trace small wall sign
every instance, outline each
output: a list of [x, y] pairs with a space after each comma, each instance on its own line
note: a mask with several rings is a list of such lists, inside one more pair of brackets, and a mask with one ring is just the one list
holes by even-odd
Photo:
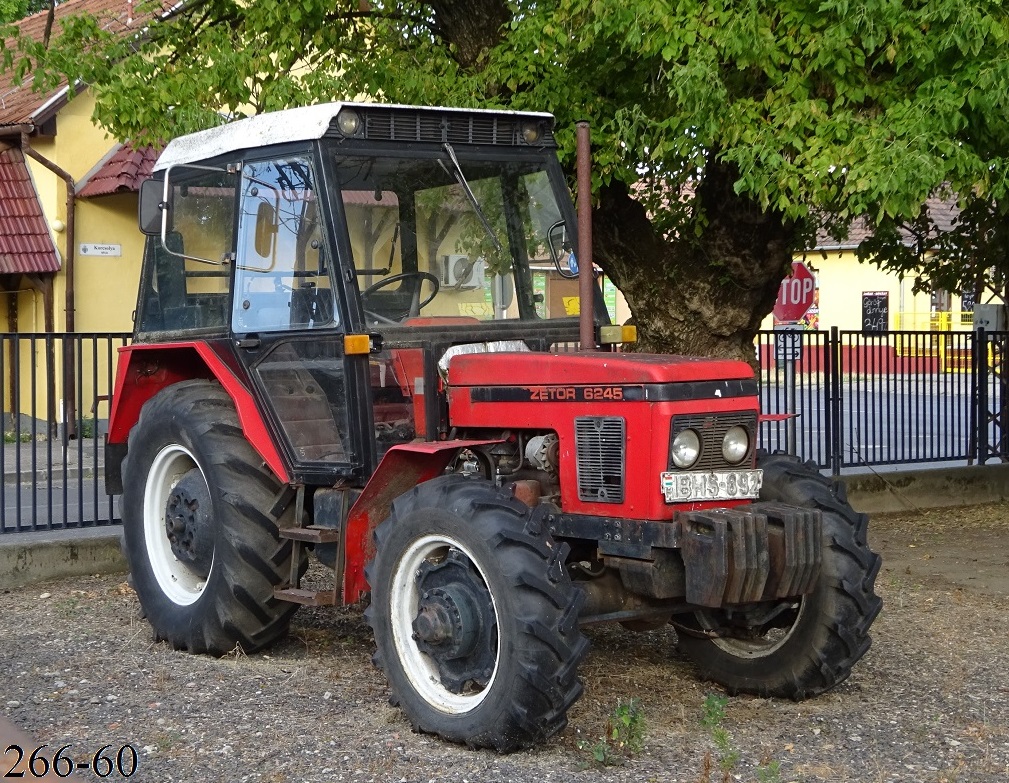
[[118, 257], [122, 256], [122, 249], [121, 244], [95, 243], [81, 243], [79, 246], [79, 254], [82, 256], [95, 256]]

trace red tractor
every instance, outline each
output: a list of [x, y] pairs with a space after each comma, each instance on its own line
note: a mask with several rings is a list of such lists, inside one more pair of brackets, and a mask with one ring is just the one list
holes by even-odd
[[[192, 652], [254, 651], [283, 635], [298, 605], [369, 603], [366, 614], [392, 695], [416, 729], [474, 746], [510, 750], [539, 742], [561, 729], [582, 688], [577, 669], [588, 647], [581, 626], [613, 620], [636, 631], [674, 624], [681, 649], [704, 675], [732, 691], [798, 698], [823, 692], [845, 679], [870, 646], [868, 631], [881, 606], [873, 585], [881, 560], [866, 545], [866, 517], [851, 510], [841, 489], [793, 456], [757, 452], [757, 383], [745, 362], [617, 352], [614, 344], [634, 338], [629, 329], [610, 325], [588, 262], [582, 265], [582, 288], [571, 290], [579, 251], [575, 215], [556, 156], [552, 116], [541, 114], [337, 103], [261, 115], [170, 142], [141, 192], [140, 227], [148, 235], [132, 345], [122, 349], [107, 444], [107, 486], [121, 495], [125, 544], [134, 586], [156, 638]], [[335, 571], [334, 590], [311, 590], [301, 585], [309, 551]], [[573, 350], [587, 323], [593, 350]]]

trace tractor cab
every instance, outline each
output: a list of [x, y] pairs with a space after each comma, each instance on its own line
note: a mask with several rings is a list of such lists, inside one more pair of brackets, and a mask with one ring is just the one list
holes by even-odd
[[[389, 107], [364, 104], [334, 104], [284, 111], [291, 121], [281, 124], [270, 114], [170, 143], [141, 194], [141, 225], [149, 237], [136, 321], [137, 343], [207, 340], [222, 354], [232, 354], [241, 374], [264, 403], [290, 473], [312, 483], [331, 483], [334, 478], [365, 479], [390, 446], [415, 440], [444, 438], [450, 427], [443, 401], [434, 393], [443, 382], [451, 352], [544, 350], [577, 340], [577, 300], [557, 293], [558, 283], [577, 276], [573, 212], [557, 160], [550, 115]], [[605, 308], [597, 304], [599, 321], [606, 320]]]

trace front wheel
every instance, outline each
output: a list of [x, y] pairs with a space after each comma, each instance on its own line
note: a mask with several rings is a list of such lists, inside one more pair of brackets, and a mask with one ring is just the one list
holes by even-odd
[[375, 661], [389, 679], [393, 702], [401, 707], [415, 729], [469, 745], [510, 751], [543, 741], [566, 725], [566, 712], [583, 691], [576, 670], [588, 646], [577, 624], [581, 595], [564, 570], [568, 547], [556, 543], [545, 529], [543, 510], [532, 510], [487, 481], [450, 474], [422, 484], [395, 502], [390, 517], [375, 530], [375, 557], [366, 570], [373, 597], [366, 615], [378, 645]]
[[678, 620], [679, 648], [694, 661], [703, 676], [726, 687], [733, 694], [741, 692], [798, 699], [822, 693], [848, 678], [854, 664], [868, 651], [871, 641], [868, 630], [881, 608], [881, 600], [874, 594], [874, 583], [881, 564], [880, 557], [869, 549], [866, 538], [867, 515], [855, 512], [847, 502], [843, 485], [833, 483], [821, 475], [815, 466], [788, 455], [760, 453], [757, 464], [765, 473], [760, 499], [821, 510], [823, 521], [823, 557], [820, 576], [812, 593], [773, 605], [759, 605], [736, 610], [703, 610]]
[[279, 538], [277, 520], [268, 515], [280, 486], [244, 437], [232, 401], [219, 384], [201, 379], [173, 384], [146, 402], [129, 437], [129, 449], [123, 465], [122, 511], [125, 549], [135, 590], [156, 637], [179, 649], [223, 655], [239, 646], [246, 652], [262, 647], [284, 633], [297, 606], [276, 600], [272, 590], [290, 575], [291, 542]]

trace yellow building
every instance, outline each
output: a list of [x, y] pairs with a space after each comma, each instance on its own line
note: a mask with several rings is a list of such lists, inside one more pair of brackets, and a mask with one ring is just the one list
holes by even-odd
[[[10, 72], [0, 74], [0, 335], [2, 343], [3, 410], [49, 421], [71, 421], [82, 408], [86, 417], [95, 412], [95, 398], [108, 394], [107, 383], [115, 357], [111, 346], [95, 349], [67, 338], [45, 341], [27, 335], [131, 331], [144, 241], [136, 226], [138, 182], [147, 177], [156, 155], [151, 149], [135, 150], [110, 137], [92, 121], [94, 102], [90, 92], [63, 85], [49, 91], [33, 92], [30, 75], [19, 86]], [[54, 36], [66, 17], [84, 12], [96, 15], [108, 29], [129, 34], [137, 23], [127, 0], [67, 0], [55, 8]], [[21, 33], [40, 40], [44, 32], [46, 11], [17, 22]]]
[[[0, 308], [0, 326], [9, 332], [131, 331], [143, 241], [136, 227], [136, 191], [140, 179], [148, 175], [155, 156], [149, 150], [131, 151], [109, 136], [92, 121], [93, 100], [87, 89], [77, 95], [66, 85], [47, 92], [32, 92], [30, 78], [19, 87], [8, 73], [0, 75], [0, 137], [7, 187], [0, 195], [0, 216], [7, 217], [7, 244], [0, 251], [0, 296], [7, 301]], [[129, 27], [128, 4], [123, 0], [68, 0], [56, 8], [56, 26], [66, 16], [87, 11], [105, 19], [108, 26]], [[23, 34], [40, 38], [47, 18], [44, 11], [17, 23]], [[40, 236], [35, 218], [40, 214], [50, 237]]]
[[[842, 330], [865, 331], [959, 331], [972, 329], [974, 298], [972, 292], [915, 291], [916, 278], [913, 274], [899, 275], [882, 269], [870, 262], [859, 262], [856, 250], [867, 234], [865, 227], [858, 222], [840, 243], [821, 234], [815, 247], [795, 256], [795, 261], [804, 263], [813, 273], [816, 281], [815, 304], [803, 320], [806, 328], [824, 330], [836, 327]], [[931, 217], [940, 229], [949, 229], [956, 215], [955, 203], [935, 200], [928, 204]], [[762, 324], [762, 329], [772, 329], [778, 321], [769, 314]]]

